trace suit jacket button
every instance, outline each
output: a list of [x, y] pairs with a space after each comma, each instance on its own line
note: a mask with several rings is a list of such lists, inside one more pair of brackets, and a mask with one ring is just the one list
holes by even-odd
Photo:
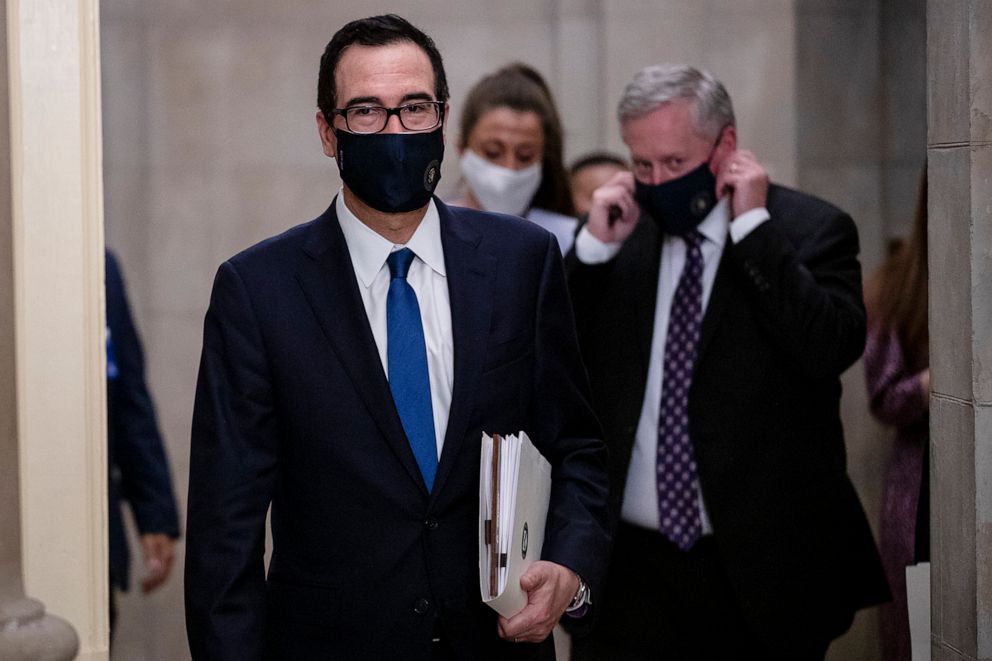
[[437, 520], [432, 518], [428, 518], [424, 523], [425, 527], [431, 530], [435, 530], [439, 525]]
[[430, 607], [430, 603], [428, 599], [422, 598], [417, 601], [414, 606], [414, 612], [419, 615], [423, 615], [428, 612]]

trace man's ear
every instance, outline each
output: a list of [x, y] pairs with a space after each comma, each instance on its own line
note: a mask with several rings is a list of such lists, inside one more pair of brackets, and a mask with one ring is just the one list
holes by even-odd
[[316, 114], [316, 118], [317, 126], [324, 154], [331, 158], [336, 158], [336, 138], [333, 127], [327, 121], [322, 112], [318, 110]]
[[714, 148], [713, 155], [710, 161], [710, 169], [715, 174], [719, 169], [721, 163], [729, 156], [737, 150], [737, 144], [736, 127], [733, 125], [728, 125], [722, 131], [720, 135], [719, 141]]
[[736, 127], [733, 125], [728, 125], [723, 130], [720, 141], [717, 147], [718, 152], [722, 151], [724, 156], [737, 150], [737, 142]]

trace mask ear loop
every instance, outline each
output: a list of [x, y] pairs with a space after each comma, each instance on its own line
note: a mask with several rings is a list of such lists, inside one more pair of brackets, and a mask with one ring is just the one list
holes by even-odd
[[[712, 168], [711, 164], [714, 155], [721, 142], [726, 130], [731, 124], [725, 124], [720, 130], [707, 159], [707, 164], [710, 168], [712, 173]], [[723, 192], [724, 194], [728, 194], [733, 191], [730, 187], [725, 185]]]
[[719, 147], [726, 130], [730, 125], [726, 123], [720, 130], [715, 141], [707, 158], [707, 165], [710, 165], [716, 150]]

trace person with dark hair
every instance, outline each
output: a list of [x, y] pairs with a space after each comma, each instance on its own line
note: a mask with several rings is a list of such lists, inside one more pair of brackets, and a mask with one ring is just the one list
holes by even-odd
[[139, 534], [144, 572], [140, 579], [142, 591], [148, 593], [158, 589], [170, 575], [174, 560], [176, 540], [179, 536], [178, 514], [170, 473], [154, 408], [145, 380], [143, 352], [127, 299], [125, 284], [117, 260], [108, 249], [105, 254], [107, 378], [107, 419], [109, 476], [108, 521], [109, 534], [110, 620], [112, 631], [116, 622], [114, 589], [128, 590], [130, 583], [130, 555], [125, 532], [122, 507], [125, 502], [129, 505]]
[[470, 90], [462, 112], [458, 144], [465, 187], [456, 205], [524, 217], [555, 234], [563, 255], [571, 247], [577, 223], [568, 177], [564, 167], [563, 148], [563, 130], [550, 88], [538, 72], [525, 64], [515, 62], [483, 78]]
[[924, 173], [920, 186], [914, 224], [909, 238], [896, 249], [867, 283], [865, 295], [868, 314], [868, 341], [863, 359], [871, 411], [878, 420], [896, 429], [894, 449], [885, 473], [880, 524], [880, 551], [893, 596], [892, 602], [881, 607], [879, 621], [883, 661], [909, 661], [912, 655], [907, 598], [906, 567], [916, 562], [929, 560], [929, 490], [924, 483], [928, 462], [930, 371], [929, 367], [927, 225], [927, 181]]
[[594, 152], [576, 159], [569, 168], [569, 176], [575, 210], [579, 217], [585, 216], [591, 207], [593, 193], [620, 172], [628, 171], [629, 167], [623, 158], [606, 152]]
[[870, 528], [847, 472], [840, 404], [840, 375], [860, 357], [866, 336], [856, 227], [850, 216], [823, 200], [772, 183], [755, 153], [739, 148], [733, 105], [725, 87], [709, 73], [684, 65], [656, 65], [643, 68], [626, 87], [618, 107], [620, 134], [629, 148], [633, 172], [621, 172], [594, 193], [592, 209], [566, 260], [581, 346], [610, 453], [611, 505], [619, 522], [597, 629], [587, 640], [576, 640], [573, 659], [657, 659], [822, 661], [831, 641], [848, 629], [857, 610], [889, 599], [885, 579]]
[[[193, 658], [230, 661], [323, 659], [432, 661], [439, 660], [554, 659], [551, 631], [565, 611], [584, 624], [600, 589], [609, 544], [605, 452], [578, 349], [561, 260], [554, 237], [534, 224], [508, 216], [448, 206], [432, 195], [440, 174], [448, 105], [442, 60], [430, 38], [397, 15], [355, 20], [334, 34], [320, 63], [317, 126], [324, 153], [335, 160], [344, 185], [322, 216], [260, 243], [226, 261], [218, 270], [206, 319], [192, 430], [186, 571], [186, 624]], [[519, 579], [529, 603], [512, 618], [499, 616], [481, 601], [478, 559], [481, 434], [525, 432], [552, 466], [553, 478], [542, 556]], [[265, 519], [271, 504], [272, 555], [267, 574], [264, 567]]]

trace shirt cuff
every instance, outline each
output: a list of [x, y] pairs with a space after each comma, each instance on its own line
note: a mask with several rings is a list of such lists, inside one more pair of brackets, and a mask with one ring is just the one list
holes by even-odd
[[764, 207], [758, 207], [750, 210], [733, 219], [730, 225], [730, 232], [731, 238], [734, 244], [738, 243], [746, 237], [755, 229], [771, 218], [768, 210]]
[[585, 616], [589, 609], [589, 604], [585, 603], [579, 607], [574, 610], [570, 611], [565, 610], [564, 616], [574, 619], [578, 619]]
[[614, 258], [621, 248], [622, 243], [605, 243], [593, 235], [587, 227], [583, 227], [577, 236], [575, 242], [576, 257], [583, 263], [589, 265], [601, 264], [609, 261]]

